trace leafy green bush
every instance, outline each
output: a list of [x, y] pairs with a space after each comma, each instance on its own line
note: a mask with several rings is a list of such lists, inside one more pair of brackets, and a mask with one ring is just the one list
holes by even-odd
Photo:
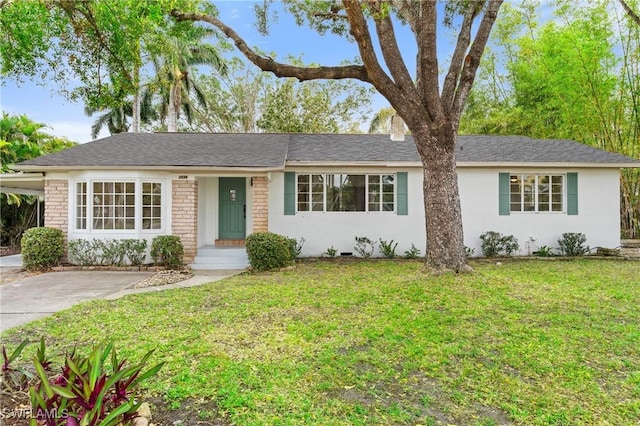
[[420, 255], [421, 251], [422, 250], [418, 249], [412, 242], [410, 249], [405, 251], [404, 254], [406, 259], [416, 259]]
[[147, 241], [146, 239], [125, 239], [120, 241], [124, 248], [126, 257], [128, 258], [130, 264], [134, 266], [138, 266], [142, 265], [146, 257]]
[[473, 257], [473, 256], [475, 253], [475, 249], [470, 247], [465, 246], [465, 254], [466, 258], [468, 258]]
[[511, 256], [513, 254], [519, 249], [519, 244], [517, 239], [513, 235], [505, 236], [498, 232], [492, 231], [488, 231], [480, 235], [482, 251], [485, 257], [495, 257], [501, 255]]
[[95, 240], [76, 239], [68, 242], [69, 257], [69, 261], [74, 264], [82, 266], [90, 266], [98, 264], [98, 253], [95, 248]]
[[289, 242], [291, 246], [291, 252], [294, 259], [299, 257], [302, 251], [302, 247], [304, 246], [305, 241], [306, 241], [304, 237], [301, 237], [299, 240], [294, 238], [289, 238]]
[[586, 242], [586, 238], [585, 234], [581, 233], [563, 233], [561, 238], [558, 241], [560, 252], [567, 256], [580, 256], [589, 252], [590, 248], [584, 244]]
[[361, 237], [355, 236], [356, 245], [353, 247], [360, 257], [365, 258], [370, 258], [374, 251], [376, 243], [367, 237]]
[[337, 253], [337, 249], [336, 249], [332, 246], [328, 248], [323, 254], [324, 255], [331, 258], [335, 257]]
[[259, 232], [248, 235], [245, 245], [251, 267], [257, 271], [266, 271], [281, 268], [292, 264], [295, 254], [293, 250], [295, 246], [291, 243], [291, 239], [281, 235], [269, 232]]
[[83, 266], [103, 265], [110, 266], [120, 266], [128, 264], [135, 266], [140, 266], [143, 262], [146, 256], [147, 241], [144, 239], [133, 239], [111, 240], [92, 239], [91, 241], [83, 239], [69, 241], [69, 256], [71, 262]]
[[153, 238], [151, 248], [151, 255], [156, 265], [165, 266], [171, 269], [177, 269], [183, 266], [183, 261], [184, 249], [180, 239], [178, 236], [170, 235], [161, 235]]
[[30, 228], [24, 233], [21, 242], [22, 261], [26, 269], [48, 268], [59, 264], [65, 252], [64, 233], [59, 229], [44, 227]]
[[535, 251], [533, 251], [532, 255], [539, 257], [550, 257], [554, 256], [553, 250], [554, 249], [548, 246], [544, 245], [540, 247]]
[[394, 240], [387, 241], [385, 240], [380, 239], [379, 242], [380, 243], [379, 248], [380, 252], [382, 253], [385, 258], [391, 259], [396, 257], [395, 251], [398, 244], [399, 243], [394, 243]]

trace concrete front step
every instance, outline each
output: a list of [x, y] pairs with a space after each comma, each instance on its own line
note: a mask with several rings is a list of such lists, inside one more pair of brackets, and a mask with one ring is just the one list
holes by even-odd
[[244, 247], [240, 248], [236, 247], [224, 247], [206, 246], [198, 249], [197, 255], [194, 260], [194, 262], [190, 265], [192, 269], [202, 270], [244, 269], [250, 265]]

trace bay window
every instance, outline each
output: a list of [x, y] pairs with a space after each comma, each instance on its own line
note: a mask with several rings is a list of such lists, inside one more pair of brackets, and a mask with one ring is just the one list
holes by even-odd
[[76, 182], [75, 189], [75, 225], [77, 230], [125, 231], [138, 229], [147, 230], [162, 229], [162, 183], [146, 181], [121, 181], [93, 180]]

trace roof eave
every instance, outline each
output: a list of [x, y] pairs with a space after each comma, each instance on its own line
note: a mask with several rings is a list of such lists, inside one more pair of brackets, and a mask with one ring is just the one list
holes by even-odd
[[189, 166], [185, 165], [181, 166], [46, 166], [24, 165], [25, 166], [16, 165], [11, 168], [18, 171], [30, 172], [35, 171], [39, 172], [66, 171], [112, 170], [156, 171], [173, 172], [187, 172], [191, 173], [198, 172], [245, 172], [260, 173], [275, 172], [284, 170], [284, 166], [252, 167], [213, 166]]
[[491, 168], [497, 168], [501, 167], [508, 168], [534, 168], [546, 167], [553, 168], [629, 168], [640, 168], [640, 162], [567, 162], [485, 162], [460, 161], [456, 163], [457, 167]]

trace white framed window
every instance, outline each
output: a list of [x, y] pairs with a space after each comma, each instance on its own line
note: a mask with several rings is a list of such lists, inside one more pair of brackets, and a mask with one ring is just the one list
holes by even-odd
[[394, 174], [353, 174], [328, 173], [324, 174], [297, 174], [296, 206], [298, 212], [391, 212], [395, 211], [396, 186], [396, 179]]
[[76, 182], [76, 229], [82, 230], [87, 229], [87, 182]]
[[162, 184], [157, 182], [142, 182], [142, 229], [162, 229]]
[[552, 174], [510, 174], [510, 212], [564, 212], [565, 188], [565, 179], [564, 175]]
[[77, 181], [75, 185], [75, 214], [74, 223], [77, 230], [117, 231], [142, 230], [157, 230], [162, 229], [163, 223], [163, 187], [161, 182], [149, 180], [111, 180], [95, 179], [97, 180]]

